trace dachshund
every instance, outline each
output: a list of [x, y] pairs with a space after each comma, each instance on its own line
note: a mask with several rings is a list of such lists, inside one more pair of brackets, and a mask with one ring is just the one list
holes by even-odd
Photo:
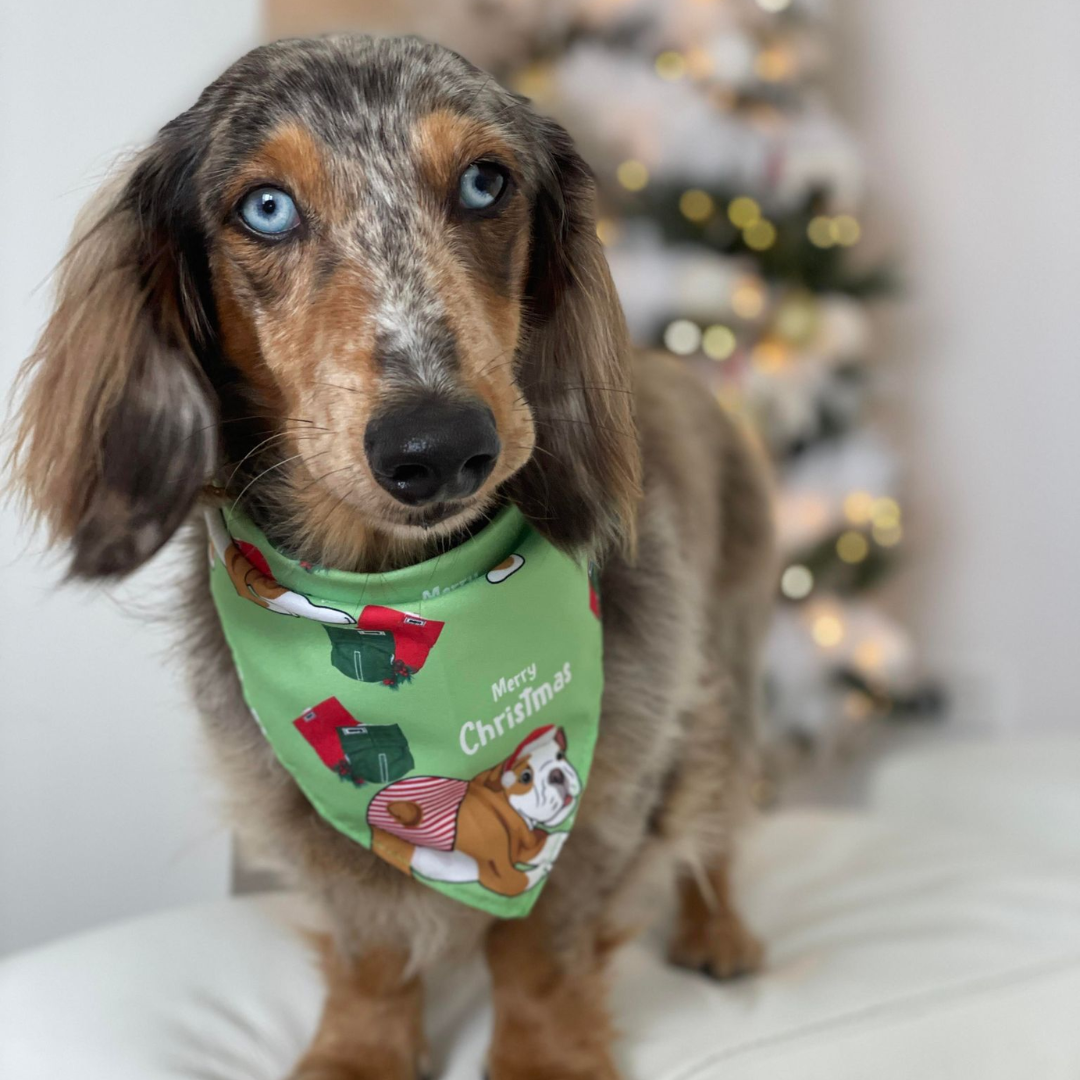
[[[619, 1075], [604, 999], [605, 964], [615, 944], [637, 929], [665, 886], [678, 896], [672, 960], [721, 978], [754, 969], [762, 950], [733, 907], [727, 880], [733, 829], [749, 799], [755, 766], [759, 647], [775, 582], [768, 484], [757, 450], [673, 358], [634, 353], [596, 231], [593, 177], [564, 130], [451, 51], [417, 39], [342, 35], [264, 45], [239, 59], [157, 137], [89, 208], [58, 271], [55, 308], [25, 369], [25, 393], [12, 456], [17, 485], [55, 540], [70, 547], [73, 578], [114, 580], [138, 568], [179, 531], [192, 534], [186, 648], [195, 698], [242, 838], [272, 857], [328, 911], [327, 998], [319, 1026], [293, 1077], [345, 1080], [416, 1080], [426, 1056], [420, 1022], [423, 972], [442, 958], [483, 949], [492, 972], [496, 1015], [487, 1066], [491, 1080], [612, 1080]], [[449, 549], [510, 503], [551, 543], [601, 566], [605, 683], [598, 745], [572, 835], [529, 917], [499, 921], [420, 885], [343, 836], [318, 816], [274, 756], [247, 708], [208, 592], [207, 529], [200, 508], [235, 501], [279, 550], [320, 565], [367, 573], [405, 567]]]

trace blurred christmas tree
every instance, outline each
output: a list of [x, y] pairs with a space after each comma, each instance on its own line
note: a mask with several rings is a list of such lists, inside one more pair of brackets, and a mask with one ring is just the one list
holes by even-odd
[[555, 0], [544, 5], [488, 0], [479, 9], [501, 26], [499, 40], [515, 43], [498, 76], [567, 126], [597, 173], [601, 203], [600, 231], [636, 342], [683, 356], [725, 407], [749, 419], [773, 456], [779, 481], [778, 521], [784, 561], [768, 661], [769, 713], [777, 731], [820, 748], [836, 748], [872, 719], [934, 715], [941, 695], [920, 677], [909, 638], [874, 602], [873, 590], [894, 563], [903, 535], [896, 455], [868, 418], [874, 391], [866, 302], [891, 285], [883, 268], [859, 266], [861, 163], [856, 148], [828, 106], [819, 81], [827, 61], [825, 0]]

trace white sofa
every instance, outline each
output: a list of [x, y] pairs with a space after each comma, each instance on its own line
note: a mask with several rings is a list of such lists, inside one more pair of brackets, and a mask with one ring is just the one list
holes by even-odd
[[[855, 812], [787, 811], [762, 822], [748, 843], [740, 877], [744, 908], [769, 945], [768, 969], [758, 977], [723, 986], [667, 967], [652, 940], [630, 946], [619, 958], [614, 998], [626, 1077], [648, 1080], [1076, 1080], [1080, 1075], [1080, 742], [935, 748], [890, 760], [875, 778], [868, 809]], [[292, 928], [311, 919], [301, 902], [286, 895], [270, 895], [172, 911], [90, 933], [0, 963], [0, 1077], [7, 1080], [271, 1080], [285, 1076], [315, 1027], [322, 989], [310, 957]], [[489, 1022], [483, 971], [479, 966], [447, 972], [430, 995], [430, 1031], [440, 1075], [447, 1080], [479, 1080]]]

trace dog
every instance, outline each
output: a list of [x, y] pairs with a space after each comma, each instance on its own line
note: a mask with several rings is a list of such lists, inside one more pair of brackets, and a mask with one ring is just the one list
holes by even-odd
[[417, 873], [432, 880], [457, 883], [475, 882], [503, 896], [516, 896], [533, 887], [550, 872], [569, 834], [554, 831], [571, 816], [582, 787], [576, 771], [567, 759], [565, 733], [550, 724], [531, 733], [505, 761], [468, 782], [428, 777], [402, 779], [381, 790], [368, 808], [368, 822], [373, 826], [373, 850], [407, 873]]
[[[487, 1066], [491, 1080], [617, 1078], [603, 984], [609, 951], [642, 923], [666, 884], [675, 883], [679, 908], [670, 952], [677, 963], [724, 978], [756, 967], [762, 949], [736, 913], [727, 884], [733, 832], [754, 778], [759, 647], [775, 583], [767, 480], [757, 451], [675, 360], [633, 353], [596, 230], [593, 177], [564, 130], [455, 54], [419, 40], [344, 35], [269, 44], [243, 56], [178, 116], [90, 208], [58, 273], [55, 309], [25, 370], [26, 390], [12, 458], [18, 483], [57, 541], [70, 545], [74, 578], [115, 580], [142, 565], [186, 524], [193, 538], [185, 624], [192, 688], [242, 836], [321, 900], [334, 928], [326, 943], [327, 998], [320, 1026], [292, 1076], [342, 1080], [414, 1080], [422, 1064], [422, 975], [437, 960], [483, 948], [494, 980], [495, 1019]], [[605, 693], [591, 778], [577, 808], [574, 830], [529, 917], [499, 921], [439, 894], [348, 840], [318, 816], [269, 749], [247, 707], [208, 593], [207, 537], [199, 507], [238, 503], [277, 549], [320, 566], [371, 572], [405, 567], [448, 550], [510, 502], [554, 545], [597, 563], [602, 599]], [[542, 821], [519, 762], [496, 781], [472, 783], [527, 856], [539, 841], [506, 807]], [[240, 562], [236, 576], [258, 593], [261, 585]], [[549, 788], [562, 792], [546, 755]]]

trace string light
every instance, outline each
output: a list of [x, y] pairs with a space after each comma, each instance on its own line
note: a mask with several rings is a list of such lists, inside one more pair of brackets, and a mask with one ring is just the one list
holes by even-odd
[[869, 553], [869, 544], [865, 536], [861, 532], [850, 530], [841, 534], [836, 543], [836, 549], [838, 557], [847, 564], [856, 564], [865, 560]]
[[761, 210], [757, 201], [748, 196], [741, 196], [732, 200], [728, 208], [728, 218], [736, 228], [745, 229], [753, 225], [761, 219]]
[[881, 642], [874, 639], [869, 639], [860, 643], [854, 652], [853, 657], [857, 665], [865, 671], [872, 672], [878, 671], [883, 665], [885, 660], [885, 649]]
[[849, 493], [844, 500], [843, 507], [844, 513], [848, 521], [856, 525], [865, 525], [870, 521], [875, 499], [869, 492], [858, 490]]
[[733, 290], [731, 296], [731, 306], [734, 313], [739, 317], [746, 320], [752, 320], [758, 318], [764, 311], [767, 297], [764, 285], [757, 277], [748, 277], [740, 278]]
[[765, 373], [775, 373], [786, 367], [789, 361], [789, 350], [783, 343], [773, 337], [765, 337], [754, 346], [751, 355], [752, 362], [756, 368]]
[[669, 50], [659, 54], [655, 61], [655, 70], [660, 77], [669, 81], [677, 81], [685, 76], [687, 68], [686, 58], [680, 52]]
[[649, 182], [649, 171], [644, 163], [636, 159], [628, 159], [619, 164], [616, 171], [616, 176], [619, 183], [626, 189], [633, 192], [643, 190]]
[[834, 648], [844, 640], [845, 630], [842, 620], [836, 614], [820, 614], [813, 620], [811, 631], [814, 640], [821, 648]]
[[761, 252], [769, 249], [775, 244], [777, 237], [776, 227], [769, 221], [763, 218], [746, 228], [743, 232], [744, 243], [753, 250]]
[[819, 215], [812, 218], [808, 225], [807, 234], [810, 241], [814, 246], [824, 249], [834, 246], [835, 240], [833, 233], [833, 224], [830, 217]]
[[801, 600], [806, 598], [812, 590], [814, 585], [813, 573], [806, 566], [795, 564], [786, 568], [781, 578], [781, 593], [790, 600]]
[[596, 233], [602, 244], [606, 246], [611, 246], [618, 238], [620, 231], [617, 222], [610, 218], [603, 217], [597, 220]]
[[896, 500], [889, 497], [881, 497], [874, 500], [871, 509], [870, 516], [875, 526], [882, 528], [890, 528], [899, 526], [901, 510]]
[[836, 243], [845, 247], [855, 246], [861, 237], [861, 227], [859, 223], [853, 216], [845, 214], [832, 219], [832, 234]]
[[702, 338], [702, 349], [709, 358], [718, 361], [724, 361], [731, 357], [737, 348], [737, 338], [733, 331], [727, 326], [720, 324], [715, 324], [708, 327], [704, 332]]
[[807, 228], [807, 235], [813, 245], [825, 249], [838, 245], [846, 247], [854, 246], [861, 239], [861, 227], [856, 218], [847, 213], [833, 217], [818, 215], [811, 219]]
[[876, 543], [883, 547], [893, 547], [900, 543], [903, 534], [902, 527], [897, 523], [896, 525], [883, 527], [876, 524], [872, 527], [872, 535]]
[[705, 79], [713, 75], [715, 68], [715, 61], [708, 51], [699, 47], [695, 47], [688, 50], [686, 54], [687, 69], [689, 74], [696, 79]]
[[791, 78], [795, 70], [795, 60], [793, 52], [782, 45], [772, 45], [759, 52], [755, 60], [754, 69], [757, 76], [765, 82], [781, 82]]
[[712, 197], [705, 191], [698, 189], [691, 189], [684, 192], [679, 201], [679, 208], [684, 217], [693, 222], [700, 223], [705, 221], [712, 217], [715, 212], [715, 203]]
[[668, 325], [664, 333], [664, 344], [668, 350], [678, 355], [690, 355], [699, 349], [702, 339], [702, 335], [700, 327], [692, 321], [685, 319], [677, 319]]

